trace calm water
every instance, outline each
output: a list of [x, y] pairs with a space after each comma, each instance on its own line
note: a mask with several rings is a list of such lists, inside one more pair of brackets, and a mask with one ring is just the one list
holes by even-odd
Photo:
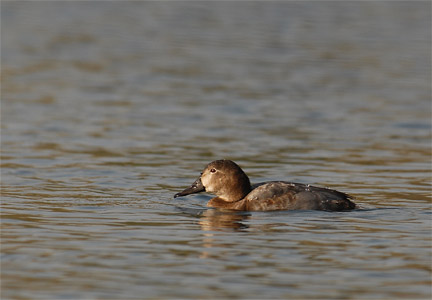
[[[1, 52], [2, 74], [1, 133], [2, 166], [1, 299], [415, 299], [431, 298], [431, 2], [369, 2], [173, 2], [1, 1]], [[233, 213], [205, 209], [209, 195], [203, 194], [173, 200], [172, 196], [192, 182], [207, 163], [218, 158], [231, 158], [242, 166], [254, 182], [269, 180], [289, 180], [330, 187], [353, 194], [362, 209], [339, 213], [304, 211]]]

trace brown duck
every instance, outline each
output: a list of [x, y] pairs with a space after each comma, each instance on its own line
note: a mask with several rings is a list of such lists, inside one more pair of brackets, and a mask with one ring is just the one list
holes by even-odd
[[174, 195], [174, 198], [205, 191], [217, 195], [206, 204], [211, 207], [247, 211], [295, 210], [311, 210], [342, 211], [354, 209], [357, 206], [351, 201], [352, 197], [345, 193], [330, 189], [312, 186], [304, 184], [281, 181], [273, 181], [260, 183], [251, 185], [248, 177], [240, 167], [234, 162], [230, 160], [216, 160], [207, 165], [199, 177], [192, 185], [181, 192]]

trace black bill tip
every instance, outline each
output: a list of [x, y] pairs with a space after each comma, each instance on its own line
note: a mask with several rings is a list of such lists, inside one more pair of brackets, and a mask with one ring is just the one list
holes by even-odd
[[192, 185], [181, 192], [175, 194], [174, 197], [175, 198], [201, 192], [205, 191], [205, 189], [202, 183], [200, 178], [198, 178]]

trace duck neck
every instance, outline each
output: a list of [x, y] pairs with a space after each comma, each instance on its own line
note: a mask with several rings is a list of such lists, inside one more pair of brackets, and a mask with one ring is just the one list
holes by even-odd
[[241, 200], [246, 197], [246, 195], [250, 193], [251, 189], [251, 185], [249, 179], [246, 174], [242, 173], [240, 179], [241, 180], [233, 180], [231, 181], [225, 186], [216, 194], [221, 201], [228, 202], [236, 202]]
[[214, 197], [216, 198], [212, 198], [207, 204], [208, 207], [220, 208], [238, 210], [245, 210], [245, 201], [242, 200], [244, 199], [241, 199], [237, 201], [227, 201], [219, 197]]

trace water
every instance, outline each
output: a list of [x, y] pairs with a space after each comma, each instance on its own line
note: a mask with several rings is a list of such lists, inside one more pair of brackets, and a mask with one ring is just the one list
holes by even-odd
[[[1, 5], [2, 78], [1, 133], [2, 163], [1, 299], [420, 299], [431, 298], [431, 39], [429, 2], [195, 2], [3, 1]], [[207, 163], [218, 158], [234, 159], [249, 174], [251, 181], [286, 180], [331, 187], [354, 195], [361, 209], [337, 213], [310, 211], [231, 213], [205, 209], [209, 195], [201, 194], [173, 200], [173, 195], [192, 183]]]

